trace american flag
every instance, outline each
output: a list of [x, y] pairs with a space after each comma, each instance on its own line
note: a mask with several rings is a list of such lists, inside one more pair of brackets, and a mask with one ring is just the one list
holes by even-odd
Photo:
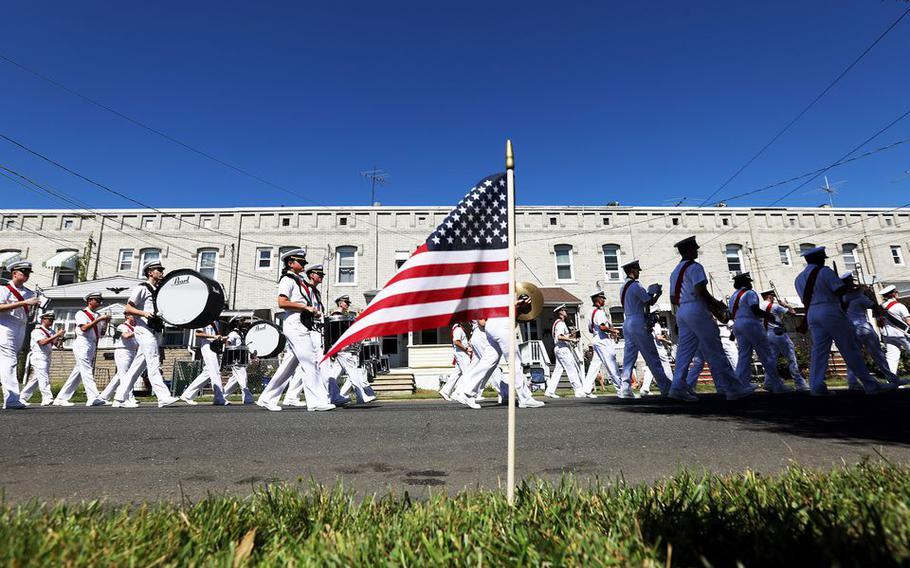
[[506, 174], [500, 173], [488, 177], [477, 183], [388, 282], [350, 327], [328, 351], [325, 357], [330, 357], [349, 345], [366, 339], [448, 326], [455, 322], [471, 319], [508, 316], [509, 302], [508, 269], [508, 209]]

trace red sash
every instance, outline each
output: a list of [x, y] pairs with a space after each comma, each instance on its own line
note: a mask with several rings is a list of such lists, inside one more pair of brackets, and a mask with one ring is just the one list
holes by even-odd
[[821, 266], [815, 266], [808, 277], [802, 300], [805, 307], [805, 316], [807, 322], [811, 304], [811, 302], [814, 291], [815, 284], [819, 273], [823, 267]]
[[[95, 318], [91, 313], [91, 312], [86, 309], [81, 311], [88, 317], [90, 322], [94, 322]], [[98, 326], [93, 326], [92, 329], [94, 332], [96, 344], [99, 340]]]
[[596, 333], [595, 332], [594, 320], [596, 313], [599, 308], [594, 308], [596, 309], [592, 310], [591, 316], [591, 320], [589, 324], [589, 329], [592, 334]]
[[[772, 310], [773, 302], [769, 301], [766, 307], [765, 311], [769, 314], [773, 315]], [[767, 330], [769, 326], [769, 321], [768, 319], [764, 319], [764, 329]]]
[[45, 338], [50, 338], [51, 336], [51, 335], [44, 327], [40, 327], [38, 328], [45, 336]]
[[[10, 284], [7, 284], [6, 286], [12, 294], [16, 297], [19, 302], [24, 301], [24, 298], [20, 292], [14, 287]], [[29, 305], [24, 307], [26, 318], [30, 315], [30, 309]]]
[[678, 278], [675, 284], [674, 288], [674, 292], [671, 298], [671, 302], [673, 305], [680, 306], [680, 299], [681, 291], [684, 280], [685, 271], [696, 261], [692, 260], [687, 260], [683, 265], [679, 273]]
[[621, 298], [620, 296], [621, 306], [625, 309], [624, 301], [628, 288], [636, 281], [634, 280], [629, 280], [624, 286], [621, 292]]
[[900, 303], [896, 300], [893, 299], [887, 303], [884, 307], [887, 310], [889, 310], [897, 304]]
[[744, 294], [749, 290], [744, 288], [739, 291], [734, 301], [731, 312], [731, 315], [734, 321], [739, 307], [739, 303]]
[[134, 333], [135, 331], [134, 327], [127, 323], [124, 323], [124, 325], [128, 328], [131, 333]]

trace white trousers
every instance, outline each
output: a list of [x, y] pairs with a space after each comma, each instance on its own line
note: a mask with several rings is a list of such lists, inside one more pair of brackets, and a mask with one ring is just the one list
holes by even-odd
[[859, 381], [863, 384], [877, 383], [867, 369], [856, 337], [855, 328], [838, 305], [832, 303], [813, 305], [809, 313], [808, 323], [812, 341], [809, 384], [812, 391], [825, 389], [825, 374], [828, 367], [832, 344], [836, 345], [848, 368], [853, 371]]
[[335, 357], [337, 364], [337, 371], [334, 377], [336, 385], [342, 371], [347, 375], [348, 379], [342, 388], [340, 388], [338, 395], [343, 396], [350, 390], [354, 390], [357, 401], [361, 403], [375, 399], [375, 394], [368, 381], [367, 374], [365, 370], [359, 365], [359, 355], [350, 351], [340, 351]]
[[618, 392], [621, 388], [621, 379], [617, 366], [615, 348], [612, 341], [604, 341], [606, 342], [595, 341], [593, 344], [593, 355], [592, 360], [584, 379], [582, 387], [584, 394], [591, 394], [594, 389], [596, 377], [601, 368], [605, 369], [606, 376]]
[[[510, 334], [514, 334], [514, 328], [508, 324], [507, 318], [490, 318], [483, 330], [487, 335], [490, 346], [483, 354], [475, 365], [471, 366], [465, 377], [458, 381], [456, 392], [471, 398], [476, 397], [499, 365], [502, 358], [508, 356]], [[513, 372], [514, 381], [516, 386], [516, 397], [520, 402], [533, 399], [525, 380], [520, 353], [516, 343], [516, 363]], [[509, 393], [509, 381], [504, 375], [500, 385], [499, 393], [504, 401], [508, 399]]]
[[247, 366], [231, 366], [231, 376], [228, 381], [223, 390], [223, 395], [226, 397], [238, 388], [241, 390], [244, 404], [252, 404], [254, 399], [248, 385], [248, 379]]
[[460, 350], [455, 352], [454, 357], [455, 363], [453, 371], [448, 376], [446, 382], [440, 389], [440, 392], [450, 396], [454, 390], [456, 383], [466, 375], [471, 366], [471, 357], [465, 352]]
[[15, 405], [20, 402], [20, 394], [18, 375], [18, 352], [23, 343], [25, 336], [25, 325], [14, 325], [0, 325], [0, 386], [2, 386], [4, 405], [10, 404]]
[[[865, 348], [870, 357], [872, 358], [876, 366], [889, 382], [898, 382], [898, 378], [892, 369], [880, 342], [879, 337], [870, 323], [866, 319], [851, 320], [855, 328], [856, 338], [861, 348]], [[855, 374], [848, 368], [847, 375], [848, 384], [857, 384], [857, 378]]]
[[115, 401], [126, 402], [132, 395], [136, 381], [146, 371], [153, 392], [159, 402], [171, 400], [171, 395], [162, 377], [157, 334], [145, 325], [135, 325], [134, 336], [139, 346], [137, 355], [133, 360], [126, 374], [121, 378], [115, 394]]
[[203, 344], [200, 348], [200, 353], [203, 363], [203, 370], [188, 386], [184, 391], [181, 397], [188, 400], [192, 400], [196, 397], [207, 382], [211, 384], [214, 396], [213, 400], [214, 404], [224, 404], [223, 386], [218, 356], [211, 348], [210, 344]]
[[[664, 371], [664, 375], [669, 379], [673, 374], [669, 356], [666, 347], [655, 340], [654, 339], [655, 348], [660, 360], [661, 367]], [[649, 392], [653, 376], [647, 364], [643, 372], [643, 381], [639, 391]]]
[[40, 390], [42, 398], [42, 404], [48, 404], [53, 401], [53, 394], [50, 385], [50, 379], [49, 375], [50, 367], [50, 358], [42, 356], [37, 356], [33, 350], [29, 358], [29, 363], [26, 368], [26, 376], [28, 376], [28, 369], [30, 368], [32, 372], [31, 377], [23, 387], [20, 394], [20, 400], [27, 402], [31, 397], [35, 390]]
[[666, 373], [653, 336], [647, 328], [647, 323], [644, 319], [630, 318], [623, 321], [623, 333], [625, 341], [621, 384], [624, 389], [631, 390], [631, 375], [639, 355], [643, 357], [647, 367], [655, 378], [661, 391], [666, 392], [670, 388], [671, 380]]
[[286, 324], [283, 331], [290, 348], [273, 376], [258, 398], [261, 404], [277, 405], [286, 386], [299, 367], [302, 374], [300, 380], [308, 408], [329, 404], [329, 397], [326, 387], [320, 379], [317, 368], [316, 352], [311, 334], [302, 324]]
[[[117, 372], [114, 376], [101, 392], [100, 396], [104, 401], [109, 401], [113, 398], [120, 383], [127, 374], [132, 363], [139, 352], [137, 347], [136, 351], [125, 348], [119, 348], [115, 349], [114, 354], [115, 363]], [[134, 401], [135, 397], [133, 391], [128, 394], [129, 400]], [[138, 357], [143, 357], [140, 353]]]
[[764, 383], [766, 387], [783, 385], [777, 370], [777, 360], [768, 342], [766, 332], [761, 322], [750, 319], [739, 319], [734, 322], [734, 333], [736, 338], [738, 354], [738, 359], [735, 372], [740, 384], [747, 384], [751, 382], [752, 357], [753, 351], [763, 366], [765, 375]]
[[801, 374], [793, 343], [788, 334], [784, 332], [780, 334], [775, 333], [774, 330], [769, 329], [766, 334], [772, 351], [772, 355], [775, 361], [782, 356], [786, 358], [788, 363], [788, 368], [792, 378], [798, 383], [805, 382]]
[[689, 375], [689, 367], [697, 352], [701, 353], [709, 365], [714, 382], [721, 390], [744, 388], [739, 386], [732, 367], [726, 355], [721, 341], [717, 324], [705, 305], [700, 302], [685, 302], [679, 308], [676, 315], [679, 332], [676, 365], [672, 381], [671, 390], [684, 390], [689, 386], [685, 382]]
[[885, 335], [882, 339], [886, 345], [886, 356], [889, 368], [892, 373], [896, 374], [897, 372], [901, 356], [901, 351], [910, 354], [910, 336]]
[[75, 359], [74, 368], [56, 396], [55, 401], [68, 401], [74, 394], [80, 382], [83, 384], [87, 399], [86, 405], [90, 406], [100, 396], [94, 377], [94, 365], [96, 353], [96, 346], [93, 340], [82, 340], [78, 338], [74, 341], [72, 352]]
[[547, 381], [546, 394], [555, 394], [563, 371], [564, 370], [573, 389], [576, 395], [583, 395], [583, 384], [580, 375], [580, 370], [572, 351], [573, 348], [568, 346], [563, 347], [558, 346], [554, 346], [554, 355], [556, 360], [556, 364]]

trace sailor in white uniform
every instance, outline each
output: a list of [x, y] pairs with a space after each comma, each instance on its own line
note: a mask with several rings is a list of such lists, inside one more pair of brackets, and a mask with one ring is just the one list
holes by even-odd
[[[135, 316], [127, 315], [124, 322], [120, 323], [116, 329], [114, 348], [114, 357], [116, 368], [116, 374], [101, 392], [100, 397], [104, 400], [110, 402], [113, 398], [120, 383], [128, 373], [131, 365], [137, 356], [142, 357], [139, 351], [139, 344], [135, 337]], [[129, 392], [127, 402], [131, 405], [138, 405], [133, 392]]]
[[[733, 330], [733, 322], [729, 321], [725, 323], [718, 321], [717, 326], [723, 352], [726, 358], [734, 372], [737, 366], [739, 358], [739, 352]], [[706, 359], [699, 349], [691, 361], [686, 380], [687, 389], [690, 393], [695, 394], [698, 381], [700, 376], [706, 365]], [[724, 388], [715, 381], [715, 391], [720, 394], [725, 394]]]
[[248, 385], [247, 364], [241, 362], [236, 358], [231, 358], [232, 353], [244, 348], [243, 338], [241, 333], [245, 324], [244, 319], [238, 316], [233, 318], [229, 323], [231, 327], [231, 331], [229, 332], [225, 341], [225, 356], [232, 362], [231, 367], [231, 376], [224, 388], [223, 394], [225, 398], [232, 393], [235, 389], [239, 388], [242, 394], [242, 400], [243, 404], [254, 404], [255, 400]]
[[[841, 274], [841, 279], [847, 288], [843, 296], [843, 302], [846, 307], [846, 316], [855, 327], [856, 336], [861, 348], [865, 348], [866, 352], [872, 359], [878, 369], [890, 383], [901, 385], [906, 384], [910, 381], [899, 379], [891, 369], [878, 335], [868, 320], [867, 310], [881, 311], [879, 307], [873, 299], [871, 290], [862, 288], [855, 283], [852, 271]], [[852, 390], [863, 390], [855, 374], [848, 367], [847, 376], [848, 387]]]
[[[481, 359], [486, 352], [491, 349], [485, 329], [487, 318], [481, 318], [473, 322], [472, 333], [469, 341], [474, 353], [472, 360], [472, 367], [478, 365]], [[498, 403], [503, 404], [500, 388], [503, 381], [505, 380], [500, 366], [498, 364], [493, 370], [485, 386], [481, 389], [481, 393], [488, 388], [493, 388], [496, 392], [498, 396]], [[481, 397], [476, 397], [475, 401], [481, 400]]]
[[454, 369], [448, 376], [444, 385], [440, 388], [439, 393], [444, 400], [451, 400], [451, 396], [458, 380], [465, 376], [471, 366], [471, 362], [473, 355], [473, 350], [469, 342], [468, 335], [464, 328], [464, 324], [460, 322], [454, 324], [451, 329], [454, 358]]
[[761, 308], [773, 318], [765, 319], [764, 323], [769, 344], [772, 350], [772, 355], [775, 362], [782, 356], [787, 360], [789, 372], [794, 381], [794, 388], [798, 391], [809, 391], [809, 386], [800, 371], [794, 345], [784, 326], [782, 319], [785, 315], [796, 316], [796, 311], [781, 298], [777, 298], [774, 289], [768, 289], [759, 293], [762, 298]]
[[[377, 398], [369, 383], [366, 371], [360, 364], [359, 355], [360, 343], [347, 347], [336, 354], [334, 358], [338, 364], [333, 379], [336, 385], [342, 371], [347, 375], [347, 380], [340, 389], [340, 394], [345, 400], [349, 400], [347, 393], [353, 390], [358, 403], [368, 403], [373, 401]], [[350, 310], [351, 301], [349, 295], [343, 295], [335, 299], [337, 309], [330, 315], [341, 315], [353, 317], [357, 314]]]
[[[882, 289], [881, 294], [884, 300], [882, 306], [887, 313], [883, 321], [882, 332], [883, 340], [886, 345], [886, 354], [890, 369], [892, 373], [897, 373], [902, 350], [905, 354], [910, 354], [910, 310], [899, 299], [899, 294], [895, 285], [890, 285]], [[903, 326], [899, 325], [902, 321]]]
[[714, 381], [724, 392], [727, 400], [735, 400], [752, 394], [754, 389], [749, 385], [739, 383], [724, 353], [714, 314], [726, 311], [726, 306], [720, 301], [712, 297], [707, 288], [708, 279], [703, 267], [696, 260], [699, 248], [694, 235], [674, 244], [682, 258], [670, 276], [671, 303], [677, 308], [676, 318], [679, 330], [676, 365], [668, 397], [684, 401], [696, 401], [697, 396], [689, 391], [686, 381], [690, 364], [697, 351], [702, 353], [707, 361]]
[[[673, 373], [671, 365], [669, 351], [672, 347], [672, 343], [665, 333], [659, 321], [654, 320], [651, 334], [653, 338], [656, 351], [662, 368], [666, 377], [672, 377]], [[643, 373], [643, 378], [639, 393], [645, 395], [650, 394], [650, 387], [653, 380], [653, 375], [646, 364]]]
[[590, 398], [596, 398], [593, 392], [597, 375], [602, 368], [618, 393], [621, 389], [620, 376], [617, 367], [614, 336], [618, 335], [618, 331], [611, 326], [611, 319], [604, 306], [606, 297], [605, 291], [601, 290], [591, 296], [593, 307], [588, 322], [588, 330], [592, 335], [593, 356], [583, 382], [583, 392]]
[[94, 378], [94, 367], [98, 344], [101, 336], [105, 334], [107, 322], [111, 319], [109, 314], [101, 315], [96, 311], [101, 307], [103, 300], [101, 292], [94, 292], [87, 294], [84, 298], [87, 304], [85, 308], [76, 313], [75, 320], [76, 324], [75, 331], [76, 335], [72, 345], [72, 351], [75, 361], [75, 365], [70, 375], [57, 394], [53, 406], [74, 406], [69, 400], [75, 392], [80, 382], [83, 384], [87, 399], [86, 406], [102, 406], [107, 403], [101, 397]]
[[336, 408], [329, 400], [329, 394], [324, 383], [320, 379], [317, 368], [318, 362], [316, 358], [317, 348], [314, 344], [316, 322], [322, 319], [322, 314], [319, 304], [314, 302], [308, 284], [301, 275], [306, 261], [306, 249], [295, 249], [286, 253], [282, 258], [285, 270], [278, 282], [278, 307], [284, 311], [283, 332], [290, 346], [288, 353], [259, 397], [256, 404], [270, 411], [280, 411], [279, 400], [285, 387], [299, 366], [303, 372], [302, 383], [308, 411], [327, 411]]
[[213, 405], [230, 405], [224, 396], [220, 362], [217, 354], [212, 348], [212, 344], [216, 342], [223, 343], [226, 337], [220, 333], [221, 325], [217, 319], [207, 326], [195, 331], [196, 342], [203, 364], [203, 368], [199, 375], [189, 384], [180, 397], [182, 401], [190, 405], [196, 405], [195, 399], [206, 383], [210, 383], [213, 391]]
[[25, 287], [32, 270], [31, 261], [21, 260], [6, 266], [11, 273], [10, 282], [0, 288], [0, 385], [2, 389], [4, 409], [21, 409], [27, 407], [27, 403], [21, 402], [18, 377], [18, 353], [24, 346], [27, 325], [39, 301], [34, 292]]
[[556, 365], [548, 380], [545, 395], [550, 398], [560, 398], [556, 391], [563, 370], [564, 370], [575, 393], [576, 397], [585, 397], [581, 375], [581, 371], [576, 359], [577, 355], [573, 353], [579, 340], [577, 335], [570, 334], [567, 322], [568, 314], [565, 303], [553, 309], [557, 316], [552, 328], [552, 337], [554, 344], [554, 354], [556, 361]]
[[63, 328], [55, 332], [52, 327], [55, 317], [54, 313], [49, 311], [42, 314], [40, 320], [40, 324], [31, 332], [29, 362], [25, 369], [30, 368], [33, 373], [30, 379], [23, 387], [20, 396], [20, 400], [27, 403], [36, 389], [40, 390], [42, 398], [41, 406], [47, 406], [53, 403], [53, 396], [50, 385], [50, 379], [51, 353], [54, 347], [62, 344], [64, 333]]
[[174, 405], [180, 398], [171, 395], [162, 377], [159, 350], [159, 335], [163, 330], [163, 322], [155, 313], [153, 294], [164, 275], [164, 267], [158, 260], [150, 260], [143, 265], [142, 272], [147, 280], [134, 287], [124, 309], [124, 314], [135, 316], [134, 336], [138, 344], [138, 352], [126, 374], [122, 377], [117, 389], [112, 406], [120, 408], [133, 408], [139, 405], [130, 401], [135, 383], [144, 371], [147, 371], [148, 380], [157, 399], [159, 408]]
[[748, 271], [734, 276], [733, 283], [736, 289], [729, 299], [728, 307], [734, 321], [733, 330], [736, 339], [738, 354], [736, 373], [741, 384], [751, 382], [752, 361], [753, 351], [764, 368], [764, 389], [776, 395], [791, 392], [791, 388], [784, 384], [777, 371], [777, 359], [773, 357], [773, 353], [767, 339], [764, 322], [772, 316], [761, 309], [758, 295], [753, 288], [752, 279]]
[[639, 281], [641, 268], [639, 260], [634, 260], [622, 266], [627, 278], [620, 291], [620, 303], [624, 311], [623, 334], [625, 342], [621, 383], [621, 388], [618, 394], [620, 398], [637, 398], [638, 394], [632, 391], [631, 378], [639, 353], [643, 357], [647, 367], [656, 379], [659, 388], [664, 395], [669, 391], [671, 380], [666, 374], [652, 334], [649, 328], [652, 323], [649, 311], [651, 306], [655, 304], [662, 294], [662, 290], [660, 284], [651, 284], [646, 291]]
[[823, 264], [827, 257], [824, 246], [810, 248], [801, 253], [808, 264], [795, 280], [795, 286], [806, 310], [806, 318], [812, 341], [809, 385], [812, 396], [824, 396], [829, 394], [824, 376], [829, 363], [832, 341], [849, 367], [856, 375], [867, 394], [875, 394], [896, 388], [897, 384], [880, 384], [868, 371], [857, 341], [853, 324], [848, 320], [841, 304], [842, 295], [847, 289], [832, 269]]

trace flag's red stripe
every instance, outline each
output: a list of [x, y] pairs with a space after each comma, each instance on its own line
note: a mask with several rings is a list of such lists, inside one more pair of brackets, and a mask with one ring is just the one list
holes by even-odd
[[422, 265], [404, 269], [393, 276], [387, 283], [385, 287], [402, 280], [417, 278], [445, 276], [462, 274], [500, 272], [504, 272], [508, 271], [508, 260], [501, 261], [481, 261], [457, 263], [446, 263]]
[[445, 327], [454, 322], [474, 319], [498, 317], [508, 317], [509, 306], [495, 306], [497, 307], [480, 308], [461, 311], [449, 314], [444, 314], [376, 324], [365, 328], [353, 334], [337, 344], [325, 355], [324, 360], [334, 355], [349, 345], [369, 338], [395, 335], [412, 331]]
[[371, 303], [365, 310], [358, 315], [358, 320], [378, 310], [409, 305], [422, 304], [483, 296], [508, 294], [508, 283], [481, 285], [444, 289], [432, 289], [413, 291], [397, 294], [384, 298], [378, 302]]

